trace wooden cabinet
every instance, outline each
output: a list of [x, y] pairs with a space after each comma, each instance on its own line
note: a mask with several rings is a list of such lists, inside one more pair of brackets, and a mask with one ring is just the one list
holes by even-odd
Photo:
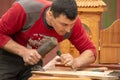
[[107, 28], [100, 31], [100, 60], [99, 58], [100, 62], [101, 63], [118, 63], [116, 64], [120, 63], [120, 19], [119, 19], [115, 21], [114, 21], [112, 25]]

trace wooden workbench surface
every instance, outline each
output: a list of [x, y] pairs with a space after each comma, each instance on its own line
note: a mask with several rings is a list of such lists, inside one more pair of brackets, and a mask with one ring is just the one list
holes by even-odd
[[118, 78], [114, 76], [110, 76], [106, 75], [110, 73], [108, 72], [100, 72], [86, 71], [34, 71], [32, 72], [33, 76], [28, 80], [90, 80], [94, 79], [105, 80], [110, 80], [108, 79], [113, 80], [117, 80]]
[[[63, 66], [65, 65], [57, 64], [58, 65], [54, 64], [56, 60], [54, 60], [58, 57], [56, 57], [45, 66], [44, 67], [45, 71], [32, 71], [32, 77], [28, 80], [91, 80], [95, 79], [104, 80], [119, 80], [117, 79], [120, 77], [116, 76], [107, 75], [113, 71], [113, 70], [110, 70], [113, 69], [113, 66], [112, 68], [107, 66], [93, 66], [93, 65], [89, 67], [81, 68], [76, 71], [73, 70], [69, 67]], [[109, 67], [110, 69], [109, 71]], [[116, 66], [115, 67], [116, 69]]]
[[74, 78], [62, 77], [44, 77], [46, 76], [42, 77], [44, 76], [39, 77], [35, 76], [37, 77], [33, 76], [35, 77], [32, 76], [29, 80], [92, 80], [89, 78]]
[[73, 77], [74, 78], [70, 77], [64, 77], [66, 76], [62, 77], [58, 76], [60, 77], [50, 76], [45, 75], [47, 76], [43, 75], [35, 75], [37, 74], [34, 75], [28, 79], [31, 80], [92, 80], [92, 79], [85, 77], [87, 78], [83, 77], [79, 78], [75, 77], [77, 78]]

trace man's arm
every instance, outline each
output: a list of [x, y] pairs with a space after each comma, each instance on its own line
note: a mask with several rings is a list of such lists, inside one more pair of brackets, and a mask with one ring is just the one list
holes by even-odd
[[76, 67], [80, 67], [89, 66], [87, 65], [91, 64], [95, 62], [95, 58], [94, 54], [91, 50], [87, 50], [85, 51], [81, 54], [80, 55], [80, 56], [74, 59], [73, 62], [73, 67], [78, 68]]
[[7, 51], [14, 54], [18, 55], [22, 57], [25, 63], [33, 65], [37, 63], [41, 58], [41, 57], [38, 52], [34, 49], [29, 49], [17, 43], [11, 39], [2, 47], [2, 48]]
[[64, 62], [65, 66], [72, 66], [74, 68], [83, 67], [87, 66], [95, 61], [95, 57], [93, 52], [90, 50], [86, 50], [82, 53], [80, 53], [82, 54], [75, 58], [71, 57], [73, 56], [69, 54], [71, 53], [62, 54], [61, 56], [61, 60], [63, 64]]

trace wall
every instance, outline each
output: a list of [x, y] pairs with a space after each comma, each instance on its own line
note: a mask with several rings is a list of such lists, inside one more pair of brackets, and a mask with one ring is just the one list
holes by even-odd
[[111, 25], [116, 19], [120, 18], [120, 8], [119, 10], [120, 6], [120, 0], [103, 0], [107, 5], [107, 9], [106, 10], [103, 14], [102, 24], [102, 28], [105, 28]]
[[116, 16], [117, 14], [117, 19], [120, 18], [120, 0], [118, 0], [116, 1], [117, 7], [117, 13]]
[[107, 9], [106, 10], [103, 14], [102, 25], [103, 28], [105, 28], [111, 25], [113, 22], [114, 21], [116, 20], [116, 0], [103, 0], [107, 5]]
[[6, 12], [15, 0], [0, 0], [0, 17]]

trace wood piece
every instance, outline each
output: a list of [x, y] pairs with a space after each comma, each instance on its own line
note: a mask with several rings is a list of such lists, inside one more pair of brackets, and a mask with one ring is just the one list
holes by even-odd
[[32, 78], [31, 76], [28, 80], [92, 80], [92, 79], [85, 77], [81, 77], [81, 78], [73, 76], [67, 75], [68, 76], [58, 75], [60, 76], [56, 75], [58, 76], [54, 76], [51, 74], [44, 74], [44, 71], [43, 73], [39, 72], [36, 72], [35, 70], [35, 73], [33, 72]]
[[33, 71], [32, 74], [39, 75], [49, 76], [47, 75], [51, 76], [58, 77], [68, 77], [75, 78], [88, 77], [92, 79], [100, 79], [105, 80], [107, 79], [114, 80], [119, 78], [115, 76], [111, 76], [107, 75], [112, 71], [101, 72], [89, 71], [43, 71], [45, 72], [41, 71]]
[[29, 78], [29, 80], [93, 80], [89, 78], [67, 78], [55, 77], [39, 77], [41, 76], [37, 77], [39, 76], [34, 77], [36, 76]]
[[89, 66], [86, 67], [89, 68], [93, 68], [102, 67], [106, 67], [110, 70], [120, 70], [120, 65], [118, 64], [93, 64]]

